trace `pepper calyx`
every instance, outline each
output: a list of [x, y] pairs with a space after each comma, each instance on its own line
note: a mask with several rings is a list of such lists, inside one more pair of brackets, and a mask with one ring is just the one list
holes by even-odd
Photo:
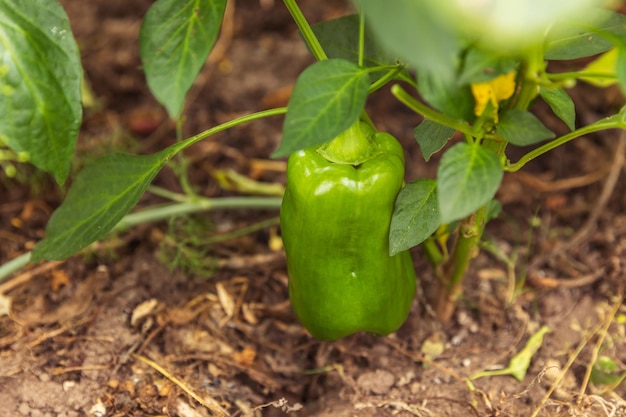
[[327, 160], [334, 163], [358, 166], [379, 155], [383, 152], [374, 139], [375, 131], [367, 124], [358, 120], [352, 126], [332, 140], [321, 145], [316, 151]]

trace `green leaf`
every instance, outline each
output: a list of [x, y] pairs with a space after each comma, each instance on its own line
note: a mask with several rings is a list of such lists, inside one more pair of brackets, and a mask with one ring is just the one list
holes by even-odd
[[500, 54], [493, 51], [489, 51], [476, 47], [472, 47], [467, 52], [464, 59], [463, 69], [457, 81], [460, 85], [488, 81], [500, 75], [508, 73], [516, 69], [517, 65], [516, 61], [508, 57], [504, 57]]
[[392, 6], [387, 2], [376, 0], [356, 0], [364, 12], [368, 23], [382, 46], [392, 54], [400, 57], [403, 62], [407, 62], [419, 70], [423, 69], [436, 74], [444, 80], [450, 80], [454, 78], [458, 52], [461, 50], [460, 42], [455, 35], [444, 27], [429, 2], [409, 0], [394, 0]]
[[469, 84], [461, 85], [457, 79], [446, 80], [435, 73], [424, 71], [417, 73], [418, 90], [423, 99], [435, 108], [446, 114], [455, 118], [470, 121], [475, 119], [474, 111], [475, 101]]
[[[360, 20], [358, 14], [353, 14], [322, 22], [312, 26], [313, 31], [329, 58], [343, 59], [355, 64], [359, 64], [359, 42]], [[388, 50], [382, 47], [370, 29], [369, 25], [365, 24], [363, 67], [368, 68], [383, 66], [394, 66], [398, 64], [397, 56], [390, 54]], [[406, 69], [401, 71], [395, 78], [411, 83], [413, 79]], [[370, 72], [370, 81], [374, 82], [388, 71]]]
[[597, 385], [613, 385], [615, 386], [620, 382], [626, 378], [626, 373], [620, 372], [621, 370], [616, 361], [612, 358], [606, 355], [602, 355], [597, 358], [592, 369], [590, 377], [591, 382]]
[[542, 345], [544, 336], [545, 334], [550, 332], [550, 329], [546, 326], [542, 326], [539, 330], [530, 337], [523, 349], [510, 360], [509, 364], [506, 368], [502, 369], [487, 371], [482, 371], [470, 376], [470, 380], [472, 380], [483, 377], [502, 375], [512, 375], [516, 380], [521, 382], [524, 378], [530, 365], [532, 358]]
[[493, 199], [486, 203], [485, 218], [487, 222], [498, 217], [500, 214], [502, 210], [502, 206], [500, 202], [495, 199]]
[[0, 5], [0, 115], [0, 142], [5, 142], [14, 152], [28, 152], [29, 160], [38, 168], [51, 173], [60, 185], [67, 177], [82, 117], [81, 94], [82, 69], [78, 49], [72, 34], [67, 15], [57, 1], [41, 0], [1, 0]]
[[305, 69], [299, 76], [288, 104], [288, 108], [283, 128], [283, 136], [281, 144], [271, 157], [280, 157], [285, 156], [295, 151], [320, 144], [332, 139], [349, 128], [358, 118], [364, 108], [368, 93], [369, 79], [367, 72], [350, 62], [340, 59], [332, 59], [318, 62]]
[[555, 134], [544, 126], [540, 120], [530, 112], [518, 109], [512, 109], [503, 113], [497, 126], [497, 131], [498, 135], [508, 142], [520, 146], [525, 146], [534, 144], [544, 140], [554, 138]]
[[565, 25], [558, 26], [548, 34], [545, 58], [551, 60], [568, 60], [586, 57], [598, 54], [607, 50], [613, 46], [610, 40], [611, 36], [622, 39], [626, 37], [626, 16], [608, 10], [598, 9], [586, 14], [584, 19]]
[[204, 64], [218, 36], [226, 5], [226, 0], [157, 0], [149, 9], [142, 24], [140, 34], [140, 52], [148, 85], [155, 97], [166, 107], [170, 117], [177, 119], [182, 112], [186, 95]]
[[563, 88], [549, 88], [541, 87], [539, 93], [542, 98], [549, 106], [557, 117], [563, 121], [571, 131], [575, 129], [575, 119], [576, 115], [574, 102]]
[[420, 148], [425, 161], [428, 162], [432, 155], [442, 149], [455, 132], [453, 128], [448, 127], [427, 119], [426, 119], [414, 129], [414, 136]]
[[615, 69], [618, 82], [623, 93], [626, 94], [626, 41], [624, 45], [618, 48], [618, 55]]
[[518, 381], [522, 381], [523, 380], [530, 365], [532, 358], [542, 345], [544, 336], [545, 334], [550, 332], [550, 329], [546, 326], [542, 326], [539, 330], [530, 337], [522, 350], [518, 354], [513, 357], [509, 363], [508, 369], [510, 374]]
[[484, 148], [475, 142], [471, 144], [463, 142], [455, 145], [445, 152], [438, 167], [438, 186], [437, 195], [442, 224], [448, 223], [466, 217], [491, 200], [494, 196], [502, 180], [503, 170], [499, 159], [495, 152]]
[[[314, 32], [324, 50], [329, 58], [343, 59], [358, 65], [359, 48], [359, 15], [353, 14], [322, 22], [312, 26]], [[395, 57], [389, 55], [387, 50], [381, 47], [366, 24], [364, 43], [364, 61], [363, 63], [365, 67], [373, 67], [396, 64]]]
[[396, 199], [393, 216], [391, 221], [389, 238], [390, 242], [389, 251], [391, 256], [408, 249], [421, 243], [436, 231], [440, 224], [440, 219], [436, 194], [437, 181], [429, 179], [420, 179], [406, 185], [400, 192]]
[[93, 242], [102, 238], [133, 208], [153, 179], [173, 153], [171, 147], [157, 153], [146, 156], [140, 156], [118, 153], [105, 156], [88, 165], [79, 173], [62, 204], [55, 211], [48, 222], [45, 238], [34, 247], [32, 260], [36, 262], [41, 259], [60, 260], [69, 257]]
[[593, 60], [582, 69], [578, 71], [576, 78], [580, 80], [598, 87], [605, 88], [618, 82], [616, 72], [617, 61], [619, 52], [619, 48], [611, 48]]

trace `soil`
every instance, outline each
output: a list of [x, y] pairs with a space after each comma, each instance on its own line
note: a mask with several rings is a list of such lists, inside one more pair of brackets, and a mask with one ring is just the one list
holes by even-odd
[[[613, 131], [580, 138], [530, 163], [522, 172], [506, 175], [499, 196], [504, 211], [487, 227], [486, 245], [471, 267], [459, 305], [450, 324], [435, 319], [430, 303], [437, 285], [420, 248], [411, 250], [421, 285], [408, 321], [396, 333], [382, 338], [360, 333], [335, 342], [316, 342], [298, 323], [289, 306], [284, 256], [277, 242], [277, 223], [228, 239], [212, 239], [277, 216], [277, 210], [228, 210], [143, 225], [113, 236], [64, 262], [47, 262], [27, 267], [0, 284], [0, 416], [172, 416], [189, 417], [217, 415], [219, 408], [234, 416], [532, 416], [626, 416], [625, 384], [607, 387], [588, 375], [598, 356], [611, 359], [621, 374], [626, 370], [626, 311], [622, 303], [626, 266], [626, 184], [623, 180], [624, 137]], [[174, 127], [146, 87], [137, 48], [141, 20], [151, 0], [63, 1], [81, 50], [87, 81], [96, 101], [86, 104], [85, 120], [79, 138], [74, 172], [97, 156], [116, 150], [149, 154], [174, 142]], [[285, 105], [297, 75], [312, 62], [283, 4], [273, 0], [241, 0], [231, 3], [222, 37], [189, 96], [184, 130], [186, 137], [234, 117], [267, 108]], [[198, 193], [208, 197], [241, 195], [220, 185], [218, 174], [230, 169], [264, 183], [284, 183], [284, 161], [269, 161], [269, 155], [279, 144], [282, 118], [273, 118], [236, 128], [196, 145], [188, 155], [190, 180]], [[28, 251], [43, 235], [47, 219], [62, 200], [63, 191], [43, 175], [24, 165], [15, 179], [0, 177], [0, 264]], [[426, 165], [412, 136], [412, 129], [420, 120], [382, 90], [370, 102], [368, 109], [379, 129], [393, 133], [407, 148], [407, 180], [434, 176], [436, 159]], [[615, 112], [624, 102], [617, 90], [598, 91], [582, 85], [573, 90], [580, 122], [588, 123]], [[487, 376], [468, 382], [467, 378], [481, 371], [503, 369], [543, 325], [551, 329], [535, 352], [526, 352], [530, 365], [519, 381], [510, 375]], [[303, 12], [313, 22], [345, 14], [348, 8], [340, 2], [302, 1]], [[169, 167], [158, 176], [155, 184], [173, 191], [182, 191], [176, 176]], [[545, 107], [536, 111], [554, 131], [566, 131]], [[148, 193], [138, 206], [145, 207], [164, 201]], [[610, 175], [622, 175], [614, 186]]]

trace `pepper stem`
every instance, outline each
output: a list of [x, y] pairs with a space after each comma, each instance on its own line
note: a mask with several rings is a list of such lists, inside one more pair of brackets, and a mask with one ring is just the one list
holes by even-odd
[[370, 126], [363, 122], [357, 120], [352, 126], [332, 140], [324, 144], [317, 150], [319, 154], [329, 161], [334, 163], [354, 165], [355, 166], [362, 164], [380, 154], [381, 152], [374, 140], [374, 131]]

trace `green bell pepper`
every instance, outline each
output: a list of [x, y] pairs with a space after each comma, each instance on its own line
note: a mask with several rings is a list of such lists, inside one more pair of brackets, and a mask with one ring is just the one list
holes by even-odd
[[287, 183], [280, 214], [281, 231], [287, 258], [290, 300], [298, 318], [314, 337], [323, 340], [335, 340], [359, 331], [365, 331], [380, 335], [386, 335], [398, 329], [407, 318], [416, 289], [416, 277], [409, 251], [389, 256], [389, 229], [395, 198], [403, 185], [404, 171], [403, 149], [396, 139], [386, 133], [376, 133], [364, 123], [357, 123], [336, 139], [320, 147], [310, 148], [293, 153], [288, 160]]

